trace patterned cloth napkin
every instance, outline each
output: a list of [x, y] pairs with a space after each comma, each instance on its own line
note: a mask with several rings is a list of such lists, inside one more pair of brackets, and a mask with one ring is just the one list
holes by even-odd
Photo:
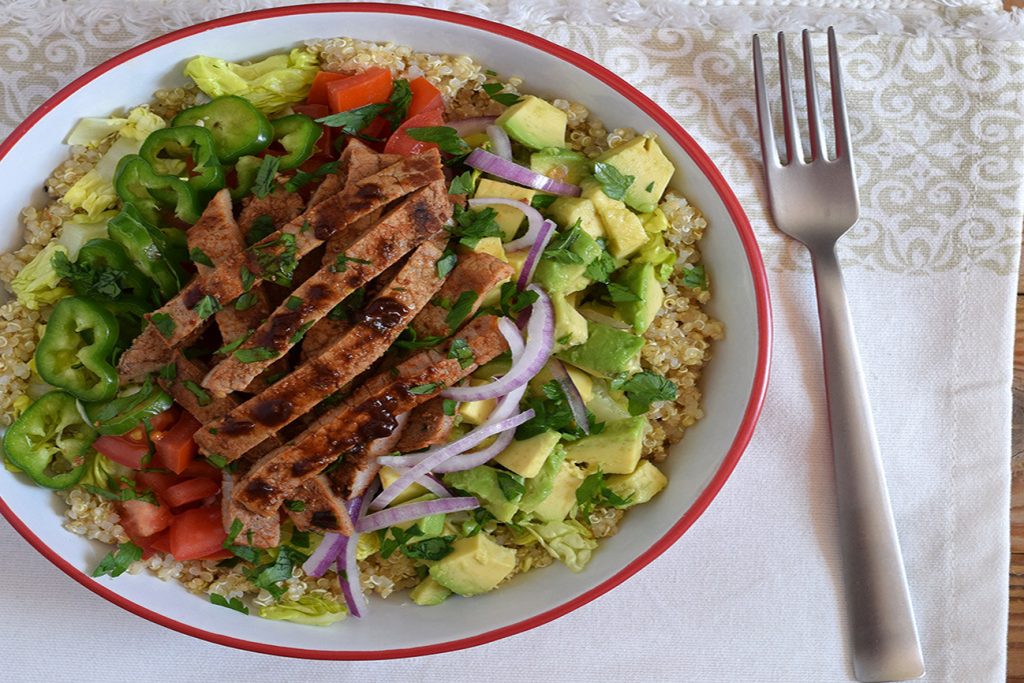
[[[863, 207], [861, 220], [840, 247], [928, 669], [928, 681], [996, 681], [1005, 678], [1011, 356], [1017, 265], [1021, 236], [1024, 75], [1021, 16], [1000, 13], [997, 1], [866, 0], [782, 2], [561, 3], [542, 1], [528, 5], [430, 2], [517, 25], [595, 58], [633, 83], [677, 117], [722, 169], [754, 224], [770, 274], [776, 337], [771, 388], [755, 439], [719, 498], [678, 544], [625, 585], [553, 624], [474, 650], [410, 661], [356, 664], [304, 663], [235, 652], [176, 634], [126, 614], [71, 582], [4, 526], [0, 531], [0, 564], [5, 580], [0, 609], [6, 617], [4, 675], [9, 680], [104, 680], [156, 674], [172, 679], [300, 680], [344, 676], [370, 681], [432, 675], [471, 680], [533, 679], [719, 681], [851, 681], [836, 530], [836, 514], [814, 295], [807, 254], [770, 225], [761, 179], [750, 65], [751, 32], [838, 27]], [[96, 63], [149, 37], [195, 21], [272, 4], [239, 0], [171, 2], [16, 0], [0, 6], [0, 134], [5, 133], [61, 85]], [[147, 654], [126, 657], [114, 634]]]

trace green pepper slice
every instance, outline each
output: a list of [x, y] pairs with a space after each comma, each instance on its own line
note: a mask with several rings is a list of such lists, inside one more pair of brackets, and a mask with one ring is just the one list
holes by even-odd
[[148, 302], [134, 297], [125, 297], [115, 300], [100, 300], [96, 302], [114, 315], [118, 323], [118, 338], [115, 348], [115, 358], [124, 350], [130, 347], [135, 338], [140, 334], [143, 328], [142, 320], [145, 314], [150, 312], [153, 308]]
[[[152, 282], [133, 264], [122, 246], [113, 240], [105, 238], [94, 238], [85, 243], [80, 250], [75, 262], [76, 265], [98, 273], [104, 272], [110, 274], [122, 292], [129, 291], [135, 296], [144, 297], [152, 290]], [[95, 293], [91, 291], [80, 291], [80, 286], [73, 282], [72, 286], [76, 294], [83, 295]], [[121, 298], [116, 293], [111, 298]]]
[[202, 127], [189, 125], [162, 129], [152, 132], [145, 140], [138, 155], [146, 160], [157, 174], [177, 177], [185, 180], [198, 195], [209, 198], [225, 184], [224, 173], [216, 155], [213, 137], [209, 131]]
[[192, 225], [198, 220], [200, 213], [199, 204], [195, 193], [190, 185], [177, 177], [166, 175], [159, 175], [145, 159], [138, 155], [127, 155], [118, 162], [114, 178], [115, 191], [126, 206], [130, 205], [135, 206], [144, 217], [152, 223], [159, 223], [163, 214], [170, 211], [181, 221]]
[[42, 379], [86, 402], [103, 401], [112, 398], [118, 389], [118, 373], [110, 361], [118, 336], [118, 324], [116, 318], [96, 302], [84, 297], [68, 297], [59, 302], [47, 322], [45, 332], [36, 349], [35, 360], [37, 370]]
[[108, 232], [111, 239], [121, 245], [134, 265], [156, 284], [161, 301], [166, 301], [179, 291], [187, 276], [181, 265], [187, 258], [187, 254], [175, 233], [167, 233], [147, 222], [136, 205], [127, 205], [120, 213], [108, 222]]
[[7, 458], [39, 485], [54, 489], [64, 489], [77, 483], [86, 472], [86, 457], [97, 434], [83, 419], [78, 410], [75, 397], [64, 391], [51, 391], [32, 403], [25, 411], [8, 429], [3, 438], [3, 445]]
[[91, 404], [86, 407], [86, 413], [93, 426], [99, 434], [120, 436], [139, 426], [144, 420], [155, 416], [169, 409], [173, 404], [173, 398], [147, 378], [146, 382], [134, 393], [116, 398], [104, 404]]
[[274, 142], [279, 143], [287, 153], [279, 158], [279, 169], [284, 170], [296, 168], [311, 157], [318, 141], [323, 132], [323, 128], [310, 117], [302, 114], [295, 114], [272, 120], [274, 131]]
[[243, 156], [236, 163], [234, 167], [236, 179], [236, 185], [230, 189], [230, 194], [233, 200], [238, 201], [248, 195], [252, 189], [259, 169], [262, 163], [262, 159], [255, 156]]
[[272, 125], [266, 116], [245, 99], [241, 97], [228, 95], [215, 98], [211, 102], [189, 108], [179, 113], [172, 121], [172, 126], [200, 125], [212, 134], [217, 156], [222, 164], [232, 164], [244, 155], [253, 155], [265, 149], [271, 142], [274, 132]]

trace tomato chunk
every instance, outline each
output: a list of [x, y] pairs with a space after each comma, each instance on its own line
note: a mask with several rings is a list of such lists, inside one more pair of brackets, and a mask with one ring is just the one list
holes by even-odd
[[170, 553], [169, 530], [166, 529], [150, 538], [148, 542], [149, 548], [153, 551], [157, 551], [163, 553]]
[[203, 459], [197, 458], [190, 462], [182, 474], [185, 478], [191, 478], [202, 477], [214, 480], [219, 483], [223, 480], [223, 472]]
[[412, 96], [411, 101], [406, 116], [410, 118], [424, 112], [436, 109], [444, 110], [444, 102], [441, 92], [424, 77], [421, 76], [409, 82], [409, 85]]
[[164, 494], [164, 498], [169, 506], [176, 508], [207, 498], [217, 493], [220, 489], [220, 484], [208, 478], [193, 478], [175, 484], [167, 489]]
[[143, 465], [143, 460], [149, 451], [148, 445], [129, 438], [105, 435], [96, 439], [92, 445], [95, 450], [115, 462], [131, 469], [140, 469]]
[[151, 491], [155, 493], [157, 497], [166, 502], [164, 495], [166, 491], [181, 480], [174, 474], [162, 472], [141, 471], [135, 474], [136, 487], [139, 492]]
[[181, 474], [198, 453], [198, 449], [193, 437], [201, 424], [187, 412], [183, 412], [178, 422], [168, 431], [152, 435], [156, 454], [155, 460], [162, 466], [176, 474]]
[[220, 552], [227, 535], [223, 528], [220, 505], [215, 504], [185, 511], [175, 516], [170, 528], [169, 542], [172, 555], [179, 561], [204, 558]]
[[[315, 76], [310, 89], [307, 95], [306, 102], [310, 105], [327, 105], [328, 101], [327, 97], [328, 87], [329, 83], [339, 80], [347, 78], [346, 74], [324, 71], [319, 71]], [[298, 111], [298, 106], [293, 106], [294, 110]]]
[[178, 421], [180, 412], [177, 406], [172, 406], [171, 408], [150, 418], [150, 426], [152, 432], [159, 432], [168, 430]]
[[337, 113], [347, 111], [371, 104], [387, 102], [392, 90], [392, 76], [390, 70], [379, 67], [371, 67], [361, 73], [341, 79], [329, 81], [326, 86], [328, 103], [332, 112]]
[[420, 153], [432, 147], [437, 147], [435, 143], [419, 141], [412, 138], [405, 131], [410, 128], [442, 126], [444, 122], [441, 110], [434, 109], [421, 113], [408, 119], [391, 135], [384, 149], [384, 153], [391, 154], [411, 155]]
[[119, 501], [116, 505], [120, 519], [120, 524], [131, 539], [139, 545], [144, 545], [147, 538], [162, 531], [172, 524], [173, 517], [169, 508], [161, 503], [155, 505], [142, 500]]

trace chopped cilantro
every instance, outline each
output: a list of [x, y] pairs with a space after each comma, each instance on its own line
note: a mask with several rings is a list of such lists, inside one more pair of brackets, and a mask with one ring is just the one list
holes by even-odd
[[285, 506], [288, 510], [296, 512], [301, 512], [305, 510], [305, 502], [300, 500], [285, 500], [284, 503]]
[[433, 393], [438, 390], [444, 388], [444, 383], [432, 382], [414, 386], [408, 389], [408, 393], [415, 395], [425, 395]]
[[199, 247], [193, 247], [189, 252], [190, 259], [195, 263], [211, 267], [214, 265], [209, 256]]
[[470, 291], [463, 291], [452, 305], [445, 319], [446, 324], [450, 330], [454, 331], [463, 323], [470, 314], [478, 298], [476, 292]]
[[135, 486], [135, 482], [126, 477], [121, 477], [118, 491], [113, 491], [90, 484], [83, 484], [83, 487], [90, 492], [110, 500], [122, 501], [137, 500], [156, 506], [158, 502], [153, 492], [148, 490], [140, 492], [136, 491]]
[[258, 302], [258, 298], [256, 294], [252, 292], [247, 292], [238, 297], [234, 304], [234, 309], [237, 311], [246, 311]]
[[[576, 424], [572, 411], [561, 385], [555, 380], [551, 380], [542, 386], [542, 396], [531, 396], [526, 399], [527, 407], [535, 410], [535, 416], [517, 429], [516, 440], [523, 440], [549, 430], [561, 432], [566, 440], [575, 440], [585, 435]], [[592, 415], [588, 415], [592, 434], [600, 431], [604, 423], [597, 423]]]
[[624, 507], [629, 505], [631, 497], [625, 499], [613, 492], [605, 483], [605, 476], [600, 470], [585, 478], [576, 491], [577, 504], [584, 515], [589, 515], [595, 505], [600, 504], [618, 508]]
[[531, 206], [538, 209], [544, 209], [548, 207], [558, 198], [556, 195], [546, 194], [536, 194], [531, 200]]
[[641, 301], [641, 297], [624, 285], [608, 282], [606, 284], [611, 300], [616, 303], [631, 302]]
[[173, 381], [177, 376], [177, 365], [173, 361], [159, 368], [158, 377], [168, 381]]
[[337, 256], [334, 263], [331, 267], [331, 271], [337, 273], [342, 273], [346, 272], [348, 263], [353, 263], [367, 265], [372, 265], [371, 261], [359, 258], [350, 257], [342, 253]]
[[449, 187], [448, 193], [454, 195], [467, 195], [473, 193], [475, 185], [473, 175], [473, 171], [467, 171], [462, 174], [454, 177]]
[[471, 248], [475, 247], [481, 238], [503, 235], [495, 219], [497, 215], [493, 208], [488, 207], [478, 211], [465, 209], [457, 205], [454, 209], [453, 218], [455, 222], [445, 227], [453, 236], [458, 237], [461, 244]]
[[616, 379], [611, 382], [612, 389], [624, 391], [628, 400], [628, 408], [631, 415], [640, 415], [645, 413], [649, 410], [651, 403], [657, 401], [674, 400], [677, 396], [677, 388], [675, 384], [661, 375], [647, 371], [642, 371], [626, 379]]
[[587, 277], [597, 282], [607, 282], [611, 273], [616, 270], [616, 263], [613, 257], [607, 251], [602, 250], [598, 257], [589, 263], [586, 267], [584, 273]]
[[279, 157], [269, 155], [264, 157], [257, 171], [253, 187], [253, 194], [259, 198], [264, 198], [274, 190], [274, 181], [280, 161]]
[[190, 380], [185, 380], [182, 385], [195, 396], [198, 404], [201, 407], [208, 406], [212, 401], [210, 394], [197, 384]]
[[507, 282], [502, 284], [500, 291], [500, 296], [499, 305], [503, 314], [509, 317], [515, 317], [522, 311], [531, 306], [538, 299], [539, 295], [533, 291], [520, 291], [514, 282]]
[[493, 100], [506, 106], [510, 106], [516, 104], [521, 101], [521, 97], [514, 93], [509, 93], [503, 92], [505, 86], [500, 83], [485, 83], [481, 87], [487, 95]]
[[285, 589], [277, 584], [291, 578], [293, 567], [306, 559], [303, 554], [288, 546], [282, 546], [274, 562], [258, 566], [251, 570], [246, 571], [246, 576], [254, 586], [268, 591], [275, 599], [279, 599], [285, 593]]
[[249, 291], [255, 283], [256, 279], [255, 275], [252, 273], [246, 265], [242, 265], [240, 271], [240, 281], [245, 292]]
[[289, 310], [293, 311], [298, 310], [302, 306], [303, 300], [299, 297], [291, 295], [285, 300], [285, 307]]
[[395, 342], [394, 347], [402, 349], [416, 349], [431, 348], [442, 342], [442, 337], [436, 336], [428, 336], [420, 339], [414, 328], [410, 327], [404, 330], [400, 338]]
[[407, 543], [401, 547], [401, 552], [406, 556], [412, 559], [430, 560], [433, 561], [439, 560], [451, 553], [453, 549], [452, 542], [456, 539], [456, 535], [447, 535], [443, 536], [427, 538], [420, 541]]
[[635, 180], [635, 177], [631, 175], [624, 175], [614, 166], [605, 162], [595, 162], [594, 167], [594, 176], [601, 185], [605, 195], [614, 200], [622, 200], [626, 192]]
[[210, 601], [212, 604], [232, 609], [246, 615], [249, 615], [249, 610], [239, 598], [234, 597], [229, 600], [219, 594], [211, 593], [210, 596]]
[[412, 100], [412, 94], [409, 83], [406, 79], [398, 79], [393, 82], [392, 91], [388, 100], [389, 109], [383, 116], [391, 125], [393, 129], [397, 129], [405, 118]]
[[340, 128], [345, 135], [359, 136], [359, 131], [367, 127], [373, 119], [390, 107], [388, 103], [379, 103], [367, 105], [321, 118], [315, 120], [330, 127]]
[[117, 549], [108, 553], [100, 562], [91, 574], [92, 578], [106, 575], [117, 577], [124, 573], [133, 563], [141, 559], [143, 549], [130, 542], [119, 544]]
[[210, 295], [204, 295], [197, 303], [193, 309], [200, 318], [204, 320], [208, 318], [221, 309], [220, 305], [214, 297]]
[[649, 193], [652, 192], [655, 185], [654, 181], [652, 181], [646, 186], [645, 191]]
[[167, 313], [157, 313], [151, 314], [150, 321], [156, 327], [163, 337], [169, 338], [173, 335], [176, 325], [173, 319]]
[[226, 469], [230, 464], [224, 456], [216, 453], [211, 453], [206, 456], [206, 459], [210, 464], [219, 469]]
[[273, 219], [270, 215], [262, 214], [253, 220], [249, 230], [245, 237], [245, 242], [249, 247], [259, 242], [276, 231]]
[[283, 286], [291, 287], [291, 280], [298, 263], [296, 240], [295, 235], [290, 233], [281, 233], [277, 238], [269, 242], [262, 242], [253, 247], [256, 253], [256, 259], [262, 272], [263, 277]]
[[418, 524], [414, 524], [407, 529], [403, 529], [399, 527], [393, 527], [382, 530], [378, 532], [380, 539], [380, 554], [383, 559], [387, 559], [400, 547], [413, 538], [422, 534]]
[[292, 336], [288, 341], [292, 345], [298, 344], [303, 338], [308, 330], [315, 324], [316, 320], [310, 320], [303, 324]]
[[222, 354], [227, 354], [237, 349], [253, 334], [253, 330], [249, 330], [247, 333], [228, 343], [218, 349], [213, 353]]
[[465, 369], [475, 362], [475, 356], [469, 344], [463, 339], [457, 338], [452, 341], [448, 355], [448, 358], [458, 360], [461, 368]]
[[446, 248], [441, 258], [436, 262], [437, 274], [439, 278], [445, 278], [453, 270], [457, 263], [458, 259], [457, 255], [450, 249]]
[[239, 361], [243, 363], [248, 363], [259, 362], [276, 358], [279, 354], [273, 349], [265, 347], [256, 347], [254, 348], [234, 350], [233, 356]]
[[449, 416], [454, 416], [457, 408], [457, 402], [451, 399], [443, 399], [442, 408], [444, 415]]
[[499, 470], [497, 476], [497, 481], [502, 492], [507, 501], [514, 503], [520, 501], [525, 491], [525, 485], [524, 478], [519, 475]]
[[337, 171], [339, 163], [338, 161], [331, 161], [323, 164], [311, 172], [297, 171], [293, 177], [286, 182], [285, 189], [291, 192], [294, 192], [311, 182], [315, 181]]
[[707, 289], [707, 283], [706, 274], [703, 265], [698, 265], [690, 267], [683, 265], [683, 284], [693, 289]]
[[437, 145], [442, 153], [454, 155], [464, 155], [470, 151], [469, 145], [460, 137], [455, 129], [448, 126], [433, 126], [431, 127], [417, 127], [405, 129], [405, 133], [414, 140], [433, 143]]
[[577, 221], [569, 230], [556, 234], [543, 252], [543, 257], [557, 263], [566, 264], [581, 264], [584, 262], [583, 258], [571, 249], [583, 233], [584, 234]]

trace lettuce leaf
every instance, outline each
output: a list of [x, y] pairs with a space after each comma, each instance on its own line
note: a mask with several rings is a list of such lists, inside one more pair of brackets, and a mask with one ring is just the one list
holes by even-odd
[[86, 473], [78, 484], [83, 485], [88, 484], [103, 489], [111, 490], [115, 488], [113, 484], [121, 478], [131, 474], [131, 470], [111, 460], [102, 454], [95, 452], [88, 458]]
[[244, 65], [209, 56], [196, 56], [186, 66], [184, 74], [192, 79], [203, 92], [212, 98], [224, 95], [237, 95], [245, 98], [264, 113], [273, 113], [304, 99], [319, 68], [317, 56], [302, 49], [294, 49], [288, 54], [277, 54], [250, 65]]
[[555, 522], [549, 522], [542, 525], [528, 524], [523, 525], [527, 532], [534, 536], [551, 555], [561, 561], [574, 572], [580, 572], [591, 559], [593, 551], [598, 545], [588, 528], [573, 519]]
[[282, 601], [271, 605], [260, 607], [259, 614], [263, 618], [275, 620], [285, 620], [310, 625], [327, 626], [343, 619], [348, 615], [346, 608], [327, 595], [315, 593], [308, 593], [295, 601]]
[[114, 133], [142, 142], [152, 131], [166, 127], [167, 123], [163, 118], [149, 110], [147, 106], [140, 106], [131, 109], [125, 117], [87, 117], [80, 120], [71, 131], [66, 141], [70, 145], [78, 145], [90, 147], [95, 147], [103, 140]]
[[68, 249], [56, 241], [52, 241], [18, 272], [10, 285], [20, 303], [31, 310], [39, 310], [42, 306], [55, 304], [60, 299], [75, 294], [70, 288], [61, 285], [61, 278], [52, 264], [53, 256], [58, 253], [68, 254]]

